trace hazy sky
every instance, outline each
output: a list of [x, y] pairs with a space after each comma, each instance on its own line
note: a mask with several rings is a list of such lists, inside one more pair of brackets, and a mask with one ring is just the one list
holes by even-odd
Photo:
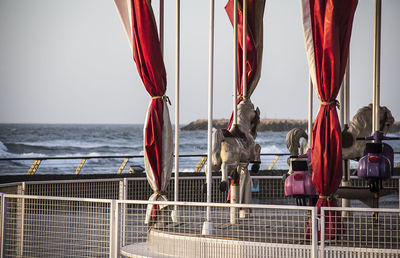
[[[112, 0], [0, 0], [0, 123], [143, 123], [150, 99], [139, 78], [122, 25]], [[264, 18], [264, 52], [261, 80], [251, 100], [261, 109], [261, 118], [307, 118], [308, 71], [303, 38], [299, 0], [267, 0]], [[182, 0], [181, 7], [181, 123], [207, 117], [208, 50], [209, 0]], [[354, 22], [351, 44], [351, 118], [359, 107], [372, 102], [373, 20], [374, 0], [360, 0]], [[399, 24], [400, 0], [383, 0], [382, 35], [381, 103], [391, 109], [396, 120], [400, 120], [399, 82], [400, 36]], [[232, 88], [233, 58], [232, 29], [224, 9], [227, 0], [215, 0], [215, 45], [214, 118], [229, 118], [232, 108]], [[167, 92], [173, 104], [170, 108], [171, 119], [174, 123], [175, 70], [175, 0], [165, 0], [165, 59], [168, 81]], [[153, 0], [155, 12], [158, 12], [158, 0]], [[314, 117], [319, 108], [315, 104]]]

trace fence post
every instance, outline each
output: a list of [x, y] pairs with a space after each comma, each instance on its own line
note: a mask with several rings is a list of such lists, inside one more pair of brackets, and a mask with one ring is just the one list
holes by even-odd
[[3, 258], [4, 256], [4, 244], [5, 232], [6, 208], [7, 205], [6, 200], [7, 200], [5, 195], [3, 193], [1, 196], [2, 201], [1, 212], [1, 226], [0, 224], [1, 230], [0, 247], [0, 258]]
[[315, 207], [313, 207], [311, 211], [312, 225], [312, 242], [311, 257], [314, 258], [318, 258], [318, 227], [317, 218], [318, 220], [317, 208]]
[[321, 212], [320, 217], [321, 215], [320, 224], [321, 225], [320, 232], [321, 247], [322, 253], [322, 257], [325, 257], [324, 246], [325, 248], [325, 211], [324, 207], [321, 207]]
[[119, 213], [118, 205], [119, 203], [115, 200], [111, 200], [110, 205], [110, 258], [115, 258], [119, 257], [120, 252], [119, 237], [120, 234], [119, 229], [118, 217]]
[[24, 243], [24, 228], [25, 202], [25, 198], [23, 197], [25, 193], [26, 183], [21, 181], [21, 185], [18, 185], [17, 192], [17, 194], [22, 196], [22, 197], [17, 199], [17, 209], [21, 211], [19, 217], [17, 221], [17, 229], [19, 232], [19, 247], [17, 251], [17, 255], [21, 257], [23, 257]]
[[[122, 246], [125, 246], [125, 234], [126, 214], [126, 204], [124, 203], [122, 204], [120, 204], [121, 210], [121, 233], [122, 231], [121, 242]], [[127, 200], [128, 198], [128, 180], [129, 179], [125, 178], [124, 179], [120, 181], [119, 190], [119, 200]]]

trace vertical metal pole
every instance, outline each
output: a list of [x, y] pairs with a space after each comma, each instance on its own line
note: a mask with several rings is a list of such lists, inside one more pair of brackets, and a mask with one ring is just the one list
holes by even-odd
[[[344, 83], [342, 87], [342, 92], [343, 97], [341, 99], [342, 106], [341, 109], [341, 113], [343, 124], [342, 130], [343, 128], [344, 130], [344, 126], [349, 124], [349, 103], [350, 75], [350, 52], [349, 54], [346, 66], [346, 71], [344, 77]], [[343, 165], [344, 171], [344, 177], [342, 183], [343, 186], [349, 186], [350, 184], [350, 171], [349, 160], [345, 160], [343, 161], [344, 167]], [[343, 198], [342, 201], [342, 207], [350, 207], [350, 200], [348, 199]], [[348, 217], [349, 213], [347, 211], [343, 211], [342, 214], [343, 217]]]
[[243, 55], [242, 66], [242, 70], [243, 76], [242, 74], [243, 88], [243, 98], [246, 99], [247, 97], [247, 71], [246, 67], [247, 57], [247, 0], [243, 0], [243, 26], [242, 35], [243, 33], [243, 45], [242, 43], [243, 48], [243, 52], [242, 57]]
[[375, 10], [374, 33], [374, 54], [373, 85], [373, 131], [379, 131], [379, 117], [380, 95], [380, 65], [381, 43], [381, 6], [382, 4], [381, 0], [375, 0]]
[[164, 54], [164, 0], [160, 0], [159, 20], [159, 32], [160, 40], [161, 52], [163, 56]]
[[[214, 0], [210, 0], [210, 9], [209, 32], [209, 65], [208, 98], [208, 137], [207, 160], [207, 203], [212, 203], [212, 133], [213, 111], [213, 73], [214, 51]], [[203, 235], [208, 235], [212, 234], [211, 213], [211, 207], [207, 206], [206, 217], [206, 222], [204, 222], [202, 232]]]
[[341, 107], [339, 111], [339, 120], [341, 128], [341, 130], [343, 130], [345, 126], [344, 117], [344, 110], [343, 106], [345, 101], [344, 98], [345, 97], [344, 94], [345, 94], [344, 92], [345, 90], [344, 81], [343, 81], [339, 91], [339, 101], [341, 105]]
[[17, 200], [20, 205], [21, 212], [20, 219], [20, 226], [19, 224], [20, 232], [20, 239], [19, 254], [22, 258], [23, 257], [24, 243], [24, 229], [25, 205], [25, 201], [24, 194], [25, 196], [26, 183], [22, 181], [21, 185], [18, 190], [19, 190], [18, 194], [21, 195], [22, 198]]
[[5, 230], [6, 210], [7, 203], [6, 202], [7, 199], [6, 199], [5, 195], [2, 194], [1, 196], [2, 200], [1, 218], [1, 230], [0, 247], [0, 258], [3, 258], [4, 256], [4, 248]]
[[[325, 257], [325, 249], [324, 251], [325, 245], [325, 211], [323, 207], [321, 207], [320, 222], [320, 231], [321, 247], [322, 257]], [[318, 237], [317, 235], [316, 237]]]
[[238, 82], [237, 65], [237, 52], [238, 46], [237, 42], [238, 38], [237, 19], [237, 0], [234, 0], [234, 38], [233, 42], [234, 46], [233, 63], [233, 71], [234, 75], [233, 86], [233, 125], [237, 125], [237, 86]]
[[[311, 253], [311, 257], [313, 258], [317, 258], [318, 256], [318, 228], [317, 218], [318, 220], [317, 213], [317, 208], [315, 207], [313, 207], [311, 211], [311, 218], [312, 230], [311, 228], [312, 234], [312, 240]], [[322, 232], [321, 235], [322, 237]]]
[[[179, 139], [180, 127], [179, 129], [180, 117], [179, 109], [180, 107], [180, 0], [176, 0], [176, 61], [175, 72], [176, 70], [175, 78], [176, 82], [175, 87], [175, 182], [174, 201], [179, 201]], [[177, 210], [179, 206], [175, 206], [175, 210]]]
[[313, 112], [313, 88], [311, 76], [309, 78], [309, 94], [308, 112], [308, 138], [309, 136], [308, 143], [308, 147], [311, 148], [312, 142], [312, 130]]
[[119, 238], [120, 232], [119, 225], [118, 221], [119, 221], [118, 205], [119, 203], [115, 200], [111, 200], [110, 203], [110, 258], [115, 258], [120, 256], [120, 245]]

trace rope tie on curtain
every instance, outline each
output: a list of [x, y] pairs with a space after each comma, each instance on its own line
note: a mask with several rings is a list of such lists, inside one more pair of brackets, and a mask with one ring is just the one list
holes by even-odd
[[238, 95], [238, 97], [239, 101], [240, 99], [243, 100], [244, 100], [244, 96], [245, 95], [242, 94]]
[[167, 102], [170, 106], [171, 104], [171, 102], [168, 96], [164, 95], [162, 96], [153, 96], [152, 98], [153, 100], [158, 99], [160, 99]]
[[165, 195], [166, 197], [167, 193], [166, 191], [154, 191], [155, 194], [157, 194], [157, 198], [158, 198], [163, 195]]
[[332, 196], [319, 195], [319, 198], [322, 199], [326, 199], [328, 202], [332, 200]]
[[335, 101], [324, 102], [326, 101], [321, 101], [321, 105], [336, 105], [336, 106], [340, 111], [340, 102], [337, 100], [333, 100]]

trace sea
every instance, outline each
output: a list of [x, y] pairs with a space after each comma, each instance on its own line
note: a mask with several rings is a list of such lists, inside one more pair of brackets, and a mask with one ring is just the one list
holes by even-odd
[[[35, 158], [58, 157], [76, 157], [89, 156], [79, 174], [117, 173], [125, 158], [116, 158], [96, 159], [97, 156], [114, 156], [143, 155], [143, 125], [97, 124], [0, 124], [0, 175], [21, 174], [26, 174]], [[181, 155], [201, 155], [207, 153], [207, 131], [190, 131], [180, 130], [179, 145]], [[262, 148], [261, 153], [270, 154], [288, 153], [285, 141], [287, 131], [280, 132], [259, 132], [256, 141]], [[74, 174], [82, 159], [71, 159], [43, 160], [36, 173], [41, 174]], [[180, 157], [179, 162], [179, 172], [193, 172], [201, 157]], [[134, 158], [129, 160], [122, 173], [128, 173], [131, 166], [134, 171], [139, 171], [144, 165], [143, 158]], [[261, 170], [269, 168], [276, 155], [262, 156]], [[274, 165], [274, 169], [287, 169], [287, 156], [281, 156]], [[400, 141], [390, 141], [396, 153], [400, 151]], [[29, 160], [5, 160], [3, 159], [24, 158]], [[399, 137], [400, 133], [390, 134]], [[400, 159], [398, 154], [396, 160]]]
[[[143, 155], [143, 125], [99, 124], [0, 124], [0, 158], [32, 158], [32, 160], [0, 160], [0, 174], [26, 174], [35, 158], [55, 157], [110, 156]], [[202, 130], [196, 131], [188, 131], [180, 130], [179, 145], [181, 155], [199, 155], [207, 153], [207, 131]], [[285, 139], [287, 132], [259, 132], [256, 140], [262, 147], [262, 153], [287, 153]], [[64, 174], [74, 173], [82, 159], [73, 160], [43, 160], [36, 173]], [[92, 159], [87, 160], [80, 173], [116, 173], [121, 165], [124, 159]], [[193, 172], [201, 157], [181, 157], [179, 161], [179, 170], [183, 172]], [[128, 163], [124, 172], [132, 166], [133, 168], [144, 167], [143, 158], [133, 158]], [[262, 164], [262, 167], [267, 167], [267, 164]]]

